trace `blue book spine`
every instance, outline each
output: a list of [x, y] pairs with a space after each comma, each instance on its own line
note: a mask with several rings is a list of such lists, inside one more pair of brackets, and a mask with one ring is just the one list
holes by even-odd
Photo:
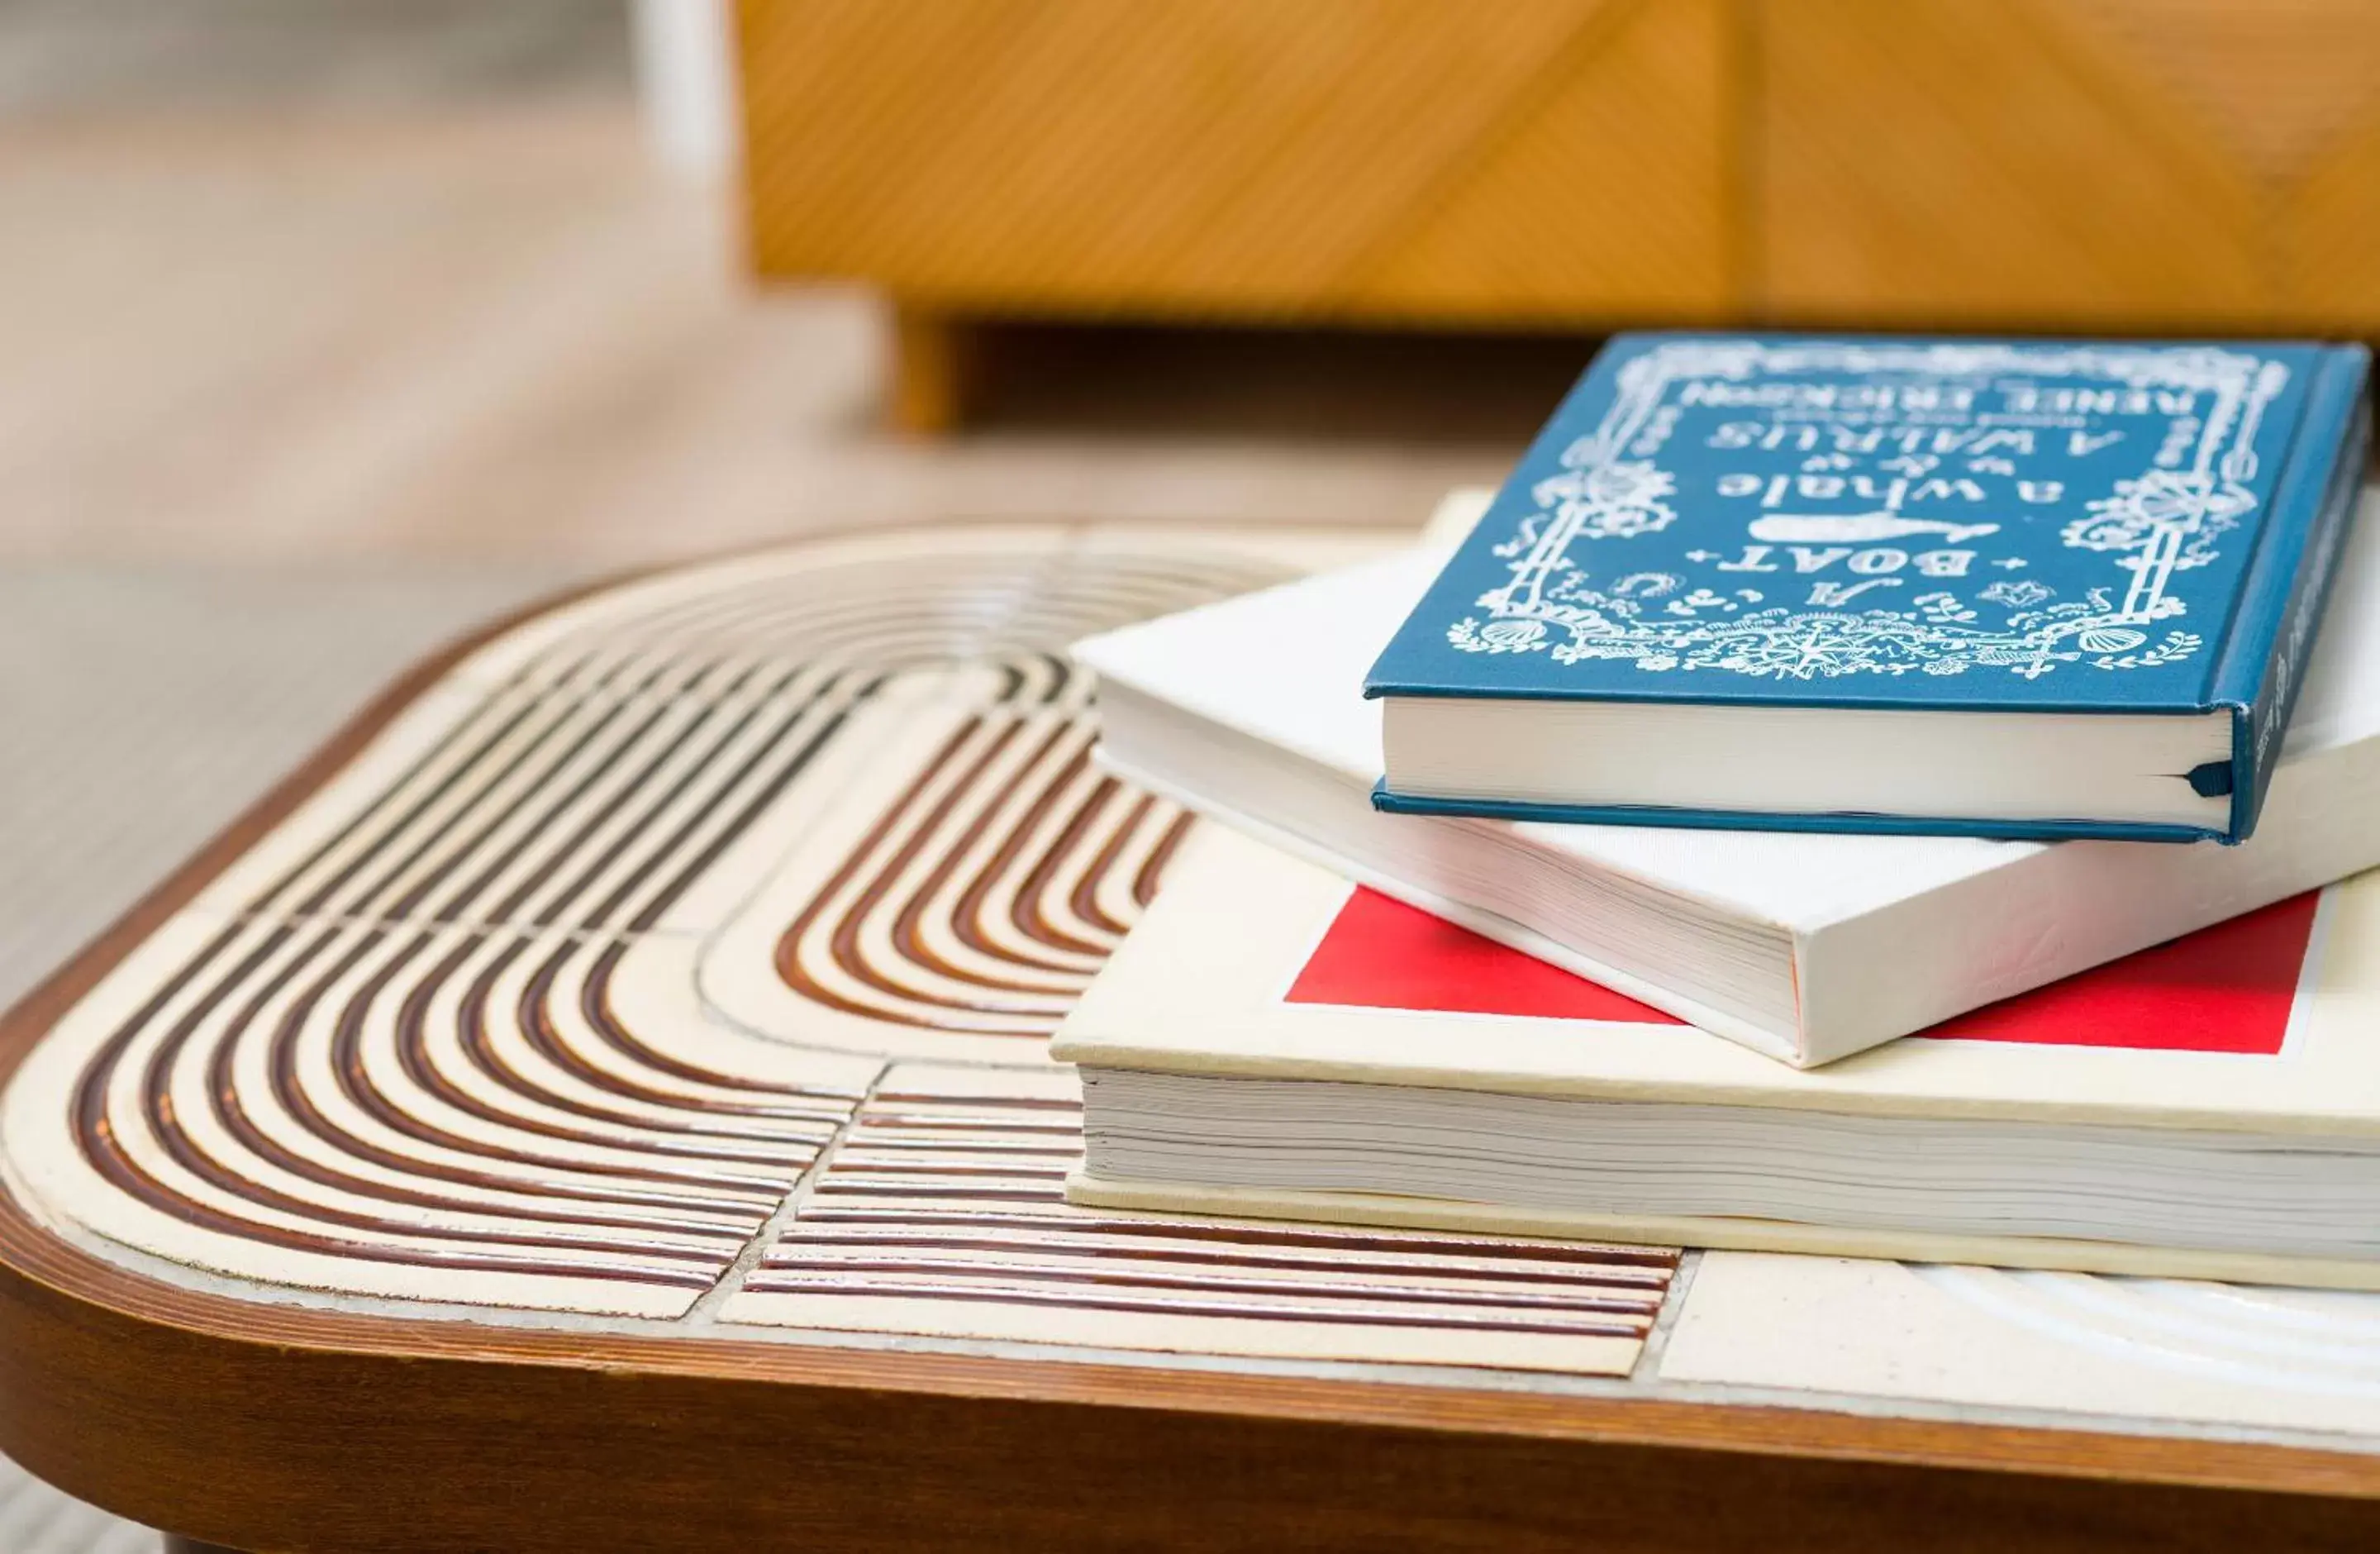
[[[2326, 356], [2293, 442], [2291, 462], [2276, 490], [2273, 505], [2278, 519], [2251, 568], [2228, 637], [2231, 646], [2216, 672], [2215, 701], [2236, 708], [2229, 823], [2221, 841], [2236, 844], [2252, 834], [2327, 601], [2338, 558], [2353, 519], [2369, 454], [2372, 420], [2367, 356], [2357, 347]], [[2314, 516], [2304, 524], [2289, 523], [2287, 516], [2311, 507]]]

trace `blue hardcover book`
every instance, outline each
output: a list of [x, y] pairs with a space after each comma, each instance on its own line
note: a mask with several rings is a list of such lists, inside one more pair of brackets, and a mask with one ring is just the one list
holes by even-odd
[[1662, 334], [1616, 337], [1559, 408], [1482, 519], [1370, 670], [1364, 694], [1385, 699], [1383, 809], [1632, 824], [2240, 842], [2252, 831], [2365, 465], [2369, 353], [2360, 346]]

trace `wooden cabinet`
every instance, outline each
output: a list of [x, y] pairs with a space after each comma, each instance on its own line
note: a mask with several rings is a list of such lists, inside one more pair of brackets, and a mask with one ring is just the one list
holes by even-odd
[[1747, 312], [1781, 321], [2073, 328], [2370, 331], [2380, 316], [2380, 6], [2368, 0], [1762, 0], [1752, 16], [1759, 61], [1749, 130], [1760, 150], [1750, 190], [1759, 238]]
[[764, 275], [860, 277], [894, 297], [929, 420], [951, 366], [944, 320], [1012, 316], [1596, 328], [1646, 322], [2357, 333], [2380, 324], [2380, 5], [2368, 0], [743, 0], [751, 256]]
[[919, 306], [1044, 313], [1520, 321], [1716, 316], [1728, 306], [1726, 0], [1560, 0], [1460, 5], [1414, 0], [750, 0], [743, 22], [754, 259], [765, 273], [859, 275]]

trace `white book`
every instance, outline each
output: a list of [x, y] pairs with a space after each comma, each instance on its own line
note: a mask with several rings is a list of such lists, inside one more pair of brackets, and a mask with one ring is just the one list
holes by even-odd
[[2257, 832], [2243, 845], [1996, 840], [1641, 828], [1383, 814], [1370, 801], [1382, 771], [1380, 710], [1359, 694], [1366, 668], [1430, 581], [1481, 501], [1466, 492], [1441, 512], [1439, 540], [1403, 553], [1094, 637], [1073, 650], [1101, 679], [1102, 760], [1118, 774], [1414, 904], [1798, 1067], [1821, 1064], [2380, 863], [2380, 540], [2357, 523]]
[[1060, 1029], [1052, 1055], [1082, 1066], [1087, 1156], [1068, 1196], [1085, 1205], [2204, 1278], [2380, 1289], [2380, 872], [2297, 896], [1822, 1070], [1793, 1071], [1224, 829], [1204, 828], [1182, 849], [1153, 907]]

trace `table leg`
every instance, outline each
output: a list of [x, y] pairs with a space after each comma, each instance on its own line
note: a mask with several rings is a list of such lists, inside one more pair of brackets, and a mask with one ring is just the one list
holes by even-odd
[[978, 371], [978, 327], [966, 321], [928, 309], [897, 304], [893, 318], [894, 371], [890, 414], [896, 430], [928, 436], [955, 430], [966, 418], [974, 378]]

